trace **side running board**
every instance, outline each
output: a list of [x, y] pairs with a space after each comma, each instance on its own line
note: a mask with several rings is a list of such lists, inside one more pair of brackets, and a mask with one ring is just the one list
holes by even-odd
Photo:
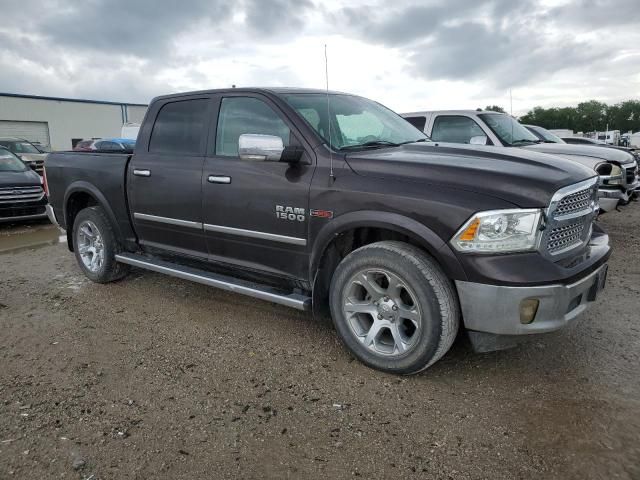
[[283, 293], [272, 287], [223, 275], [200, 270], [131, 253], [122, 253], [115, 256], [116, 261], [137, 267], [195, 282], [244, 295], [294, 308], [300, 310], [311, 310], [311, 297], [294, 293]]

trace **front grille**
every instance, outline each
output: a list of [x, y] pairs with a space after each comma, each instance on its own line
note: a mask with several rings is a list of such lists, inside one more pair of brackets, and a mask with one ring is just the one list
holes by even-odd
[[562, 217], [590, 209], [593, 196], [593, 188], [587, 188], [563, 197], [558, 203], [553, 213], [554, 218]]
[[560, 189], [553, 197], [546, 216], [546, 223], [543, 235], [543, 247], [544, 253], [555, 258], [562, 259], [573, 253], [573, 250], [587, 244], [591, 236], [593, 223], [597, 214], [597, 179], [592, 179]]
[[0, 208], [0, 218], [9, 218], [27, 216], [40, 215], [45, 214], [46, 210], [45, 206], [41, 205], [42, 206], [28, 206], [9, 208]]
[[635, 166], [628, 167], [627, 166], [625, 170], [626, 178], [626, 182], [629, 186], [635, 182], [637, 170], [637, 166], [633, 165]]
[[28, 187], [10, 187], [0, 188], [0, 204], [19, 203], [32, 202], [41, 200], [44, 196], [44, 192], [41, 186], [32, 186]]
[[565, 250], [582, 243], [582, 236], [585, 226], [584, 222], [581, 220], [578, 222], [551, 229], [547, 241], [547, 251], [552, 254]]

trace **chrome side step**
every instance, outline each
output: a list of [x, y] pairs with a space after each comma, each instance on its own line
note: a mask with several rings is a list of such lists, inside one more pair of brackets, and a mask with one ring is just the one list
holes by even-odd
[[301, 310], [311, 310], [311, 297], [296, 293], [284, 294], [272, 287], [209, 272], [146, 257], [142, 255], [127, 253], [122, 253], [115, 256], [116, 261], [160, 273], [229, 291], [268, 301]]

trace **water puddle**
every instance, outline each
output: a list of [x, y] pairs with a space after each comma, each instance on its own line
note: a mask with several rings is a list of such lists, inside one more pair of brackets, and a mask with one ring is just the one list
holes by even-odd
[[66, 242], [66, 237], [60, 229], [50, 224], [27, 224], [25, 225], [0, 226], [0, 255], [11, 253], [17, 253], [24, 250], [31, 250]]

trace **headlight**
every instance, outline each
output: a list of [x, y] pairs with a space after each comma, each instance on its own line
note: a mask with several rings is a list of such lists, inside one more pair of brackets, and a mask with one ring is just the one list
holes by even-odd
[[535, 250], [538, 246], [541, 234], [540, 226], [542, 219], [542, 211], [538, 209], [511, 209], [480, 212], [472, 216], [455, 235], [451, 242], [456, 250], [463, 252], [488, 253], [503, 253]]
[[595, 168], [596, 172], [600, 175], [601, 184], [606, 185], [618, 185], [622, 184], [623, 180], [623, 172], [622, 168], [614, 164], [610, 163], [599, 163]]

